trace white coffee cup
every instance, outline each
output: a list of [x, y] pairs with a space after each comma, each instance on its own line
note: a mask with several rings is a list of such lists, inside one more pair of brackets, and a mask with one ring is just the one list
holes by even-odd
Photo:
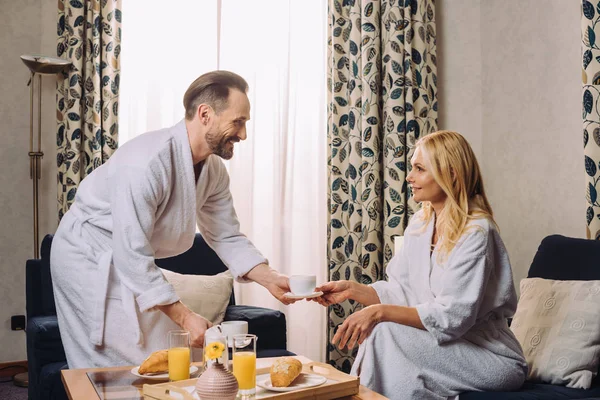
[[316, 275], [293, 275], [289, 277], [289, 284], [291, 292], [295, 295], [309, 295], [313, 293], [316, 286]]
[[248, 334], [248, 321], [225, 321], [215, 327], [211, 328], [211, 329], [215, 328], [219, 330], [223, 335], [227, 337], [229, 347], [233, 347], [233, 336], [240, 334]]

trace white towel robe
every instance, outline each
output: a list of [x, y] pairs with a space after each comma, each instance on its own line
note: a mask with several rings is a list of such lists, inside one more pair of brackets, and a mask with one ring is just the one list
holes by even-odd
[[117, 150], [108, 162], [98, 168], [81, 182], [73, 205], [63, 218], [55, 235], [51, 250], [51, 270], [60, 332], [69, 368], [98, 367], [139, 364], [153, 351], [167, 347], [167, 331], [179, 328], [165, 315], [153, 307], [172, 303], [180, 299], [154, 263], [154, 258], [165, 258], [179, 254], [190, 248], [193, 242], [197, 223], [207, 243], [212, 247], [238, 280], [256, 265], [267, 261], [240, 231], [229, 188], [229, 177], [222, 161], [212, 154], [206, 160], [196, 185], [191, 151], [184, 120], [173, 127], [140, 135]]
[[430, 249], [434, 221], [424, 226], [421, 210], [413, 216], [405, 233], [403, 250], [392, 258], [387, 268], [388, 280], [372, 284], [382, 303], [415, 307], [427, 331], [391, 322], [379, 323], [360, 347], [351, 373], [359, 376], [362, 384], [392, 399], [445, 399], [466, 391], [493, 391], [518, 389], [523, 383], [527, 373], [527, 366], [520, 345], [507, 325], [507, 319], [515, 313], [517, 301], [508, 255], [499, 234], [488, 220], [482, 219], [471, 222], [475, 227], [462, 236], [444, 264], [438, 264], [436, 250], [430, 257]]

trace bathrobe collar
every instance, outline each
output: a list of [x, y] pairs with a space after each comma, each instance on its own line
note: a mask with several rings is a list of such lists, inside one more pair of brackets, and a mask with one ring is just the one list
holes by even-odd
[[195, 231], [196, 219], [196, 198], [197, 184], [199, 187], [205, 169], [203, 166], [201, 176], [196, 184], [195, 180], [194, 167], [191, 146], [189, 140], [185, 119], [173, 126], [173, 136], [179, 147], [182, 156], [182, 160], [180, 164], [183, 168], [178, 172], [182, 174], [184, 178], [183, 193], [185, 207], [184, 207], [182, 220], [194, 226], [192, 228], [188, 227], [188, 230], [191, 229]]

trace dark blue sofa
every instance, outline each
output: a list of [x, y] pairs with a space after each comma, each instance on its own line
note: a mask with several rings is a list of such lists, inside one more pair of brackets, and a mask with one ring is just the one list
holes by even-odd
[[[600, 280], [600, 241], [572, 238], [556, 235], [545, 237], [540, 245], [528, 272], [528, 278], [540, 278], [556, 280]], [[464, 393], [459, 396], [459, 400], [544, 400], [567, 399], [600, 399], [600, 380], [597, 376], [589, 390], [568, 388], [564, 386], [545, 384], [527, 381], [519, 391], [513, 392], [474, 392]]]
[[[29, 374], [29, 383], [28, 394], [29, 400], [54, 399], [67, 399], [61, 379], [61, 370], [68, 368], [57, 321], [49, 264], [52, 235], [47, 235], [43, 240], [41, 247], [41, 259], [28, 260], [26, 264], [27, 351]], [[248, 320], [248, 331], [259, 336], [257, 357], [273, 357], [294, 354], [287, 351], [286, 322], [285, 315], [279, 311], [257, 307], [235, 305], [235, 300], [232, 292], [230, 303], [226, 311], [225, 320]], [[186, 252], [178, 256], [164, 259], [157, 259], [155, 263], [162, 268], [183, 274], [214, 275], [227, 269], [215, 252], [208, 246], [200, 234], [197, 234], [192, 247]]]

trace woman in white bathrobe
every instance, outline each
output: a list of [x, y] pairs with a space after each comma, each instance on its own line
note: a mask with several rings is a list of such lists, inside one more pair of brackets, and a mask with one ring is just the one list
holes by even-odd
[[80, 183], [74, 203], [61, 221], [51, 247], [51, 270], [60, 331], [69, 367], [76, 368], [140, 364], [151, 352], [167, 347], [167, 331], [184, 328], [191, 332], [193, 347], [202, 347], [204, 334], [212, 323], [185, 307], [154, 262], [154, 258], [164, 258], [182, 253], [191, 247], [198, 226], [205, 239], [239, 281], [257, 281], [285, 304], [291, 303], [282, 296], [289, 290], [288, 278], [269, 268], [265, 258], [240, 231], [229, 187], [229, 178], [221, 158], [231, 159], [234, 143], [246, 138], [246, 122], [250, 117], [250, 105], [246, 94], [248, 87], [244, 78], [226, 71], [217, 71], [203, 75], [191, 84], [184, 96], [185, 119], [173, 127], [140, 135], [117, 150], [107, 162], [95, 170]]
[[440, 131], [422, 138], [417, 142], [407, 180], [411, 187], [414, 200], [422, 203], [422, 209], [413, 216], [405, 232], [403, 248], [387, 266], [388, 281], [380, 281], [368, 286], [348, 281], [329, 282], [316, 289], [325, 293], [318, 303], [329, 305], [352, 299], [366, 306], [346, 319], [331, 340], [341, 348], [360, 345], [352, 370], [353, 374], [359, 375], [362, 384], [392, 399], [445, 399], [466, 391], [494, 391], [519, 389], [526, 377], [527, 367], [520, 345], [506, 323], [515, 312], [517, 301], [509, 259], [492, 216], [492, 211], [485, 194], [479, 167], [472, 149], [463, 137], [456, 132]]

